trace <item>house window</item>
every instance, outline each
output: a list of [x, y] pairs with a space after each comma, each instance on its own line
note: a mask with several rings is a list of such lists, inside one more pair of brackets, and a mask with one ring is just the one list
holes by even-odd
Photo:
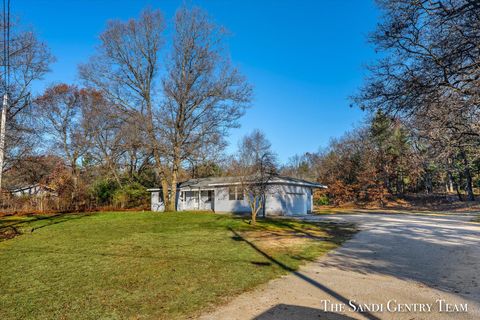
[[244, 200], [244, 196], [243, 192], [240, 188], [234, 187], [229, 187], [229, 200]]
[[191, 201], [197, 202], [198, 200], [198, 195], [199, 195], [198, 191], [185, 191], [185, 200], [190, 202]]
[[237, 190], [237, 200], [244, 200], [244, 196], [243, 189], [242, 191], [239, 187]]
[[236, 200], [236, 188], [234, 187], [229, 187], [229, 200]]
[[208, 202], [212, 201], [212, 191], [210, 190], [208, 191], [201, 191], [201, 196], [203, 200], [204, 198], [206, 202]]

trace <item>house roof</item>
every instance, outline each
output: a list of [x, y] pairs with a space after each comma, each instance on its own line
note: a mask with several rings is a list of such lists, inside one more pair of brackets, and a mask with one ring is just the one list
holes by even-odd
[[[178, 188], [181, 189], [195, 189], [210, 188], [218, 186], [226, 186], [237, 185], [241, 184], [239, 177], [209, 177], [207, 178], [202, 178], [192, 179], [179, 183]], [[269, 184], [285, 184], [303, 186], [314, 188], [327, 188], [327, 186], [317, 183], [295, 178], [283, 176], [276, 176], [271, 180], [270, 179]], [[161, 188], [151, 188], [153, 189], [148, 189], [148, 191], [157, 191]]]
[[8, 189], [8, 192], [14, 193], [36, 188], [40, 188], [49, 191], [54, 191], [54, 189], [47, 186], [46, 185], [37, 183], [37, 184], [28, 185], [10, 189]]

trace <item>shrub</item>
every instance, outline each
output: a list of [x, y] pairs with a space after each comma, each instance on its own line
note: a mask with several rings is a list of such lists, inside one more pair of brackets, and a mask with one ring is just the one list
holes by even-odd
[[324, 194], [316, 198], [314, 198], [314, 205], [317, 206], [329, 205], [330, 204], [330, 200], [328, 196]]
[[134, 182], [124, 186], [120, 189], [116, 190], [113, 196], [113, 201], [114, 205], [123, 208], [121, 209], [128, 208], [133, 208], [140, 207], [148, 205], [149, 198], [149, 194], [144, 186], [138, 183]]
[[115, 194], [118, 189], [118, 184], [110, 179], [104, 179], [95, 182], [91, 187], [90, 194], [96, 201], [98, 205], [107, 205], [112, 203]]

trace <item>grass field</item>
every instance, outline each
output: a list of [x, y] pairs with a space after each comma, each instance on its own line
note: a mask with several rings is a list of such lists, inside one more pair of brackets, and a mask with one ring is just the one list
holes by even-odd
[[129, 212], [121, 213], [73, 214], [52, 217], [0, 217], [0, 228], [4, 234], [21, 233], [14, 237], [7, 236], [0, 243], [0, 319], [166, 319], [185, 318], [220, 303], [233, 296], [296, 268], [304, 261], [312, 259], [337, 246], [354, 232], [354, 227], [324, 223], [315, 225], [285, 220], [260, 221], [254, 228], [239, 218], [222, 215], [180, 212], [176, 213]]

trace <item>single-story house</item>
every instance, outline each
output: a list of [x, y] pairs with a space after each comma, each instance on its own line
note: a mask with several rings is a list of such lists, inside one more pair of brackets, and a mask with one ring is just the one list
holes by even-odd
[[[246, 213], [251, 211], [247, 200], [242, 190], [240, 179], [235, 177], [212, 177], [208, 178], [192, 179], [178, 184], [177, 191], [176, 207], [178, 211], [190, 211], [195, 210], [219, 212]], [[268, 215], [302, 215], [311, 213], [313, 206], [313, 190], [317, 188], [327, 188], [324, 185], [290, 177], [278, 176], [268, 182], [271, 186], [267, 194], [265, 204], [265, 213]], [[158, 188], [147, 189], [151, 192], [151, 211], [164, 211], [165, 207], [162, 198], [162, 190]]]

